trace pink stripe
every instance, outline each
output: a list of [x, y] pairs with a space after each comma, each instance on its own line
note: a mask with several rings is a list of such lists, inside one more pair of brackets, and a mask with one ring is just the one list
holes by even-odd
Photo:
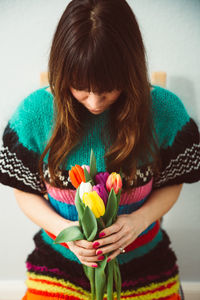
[[45, 183], [47, 190], [48, 194], [56, 200], [61, 202], [74, 205], [75, 203], [75, 198], [76, 190], [68, 189], [61, 189], [54, 187], [53, 187], [46, 182]]
[[[135, 203], [140, 201], [145, 198], [144, 197], [148, 196], [152, 189], [152, 185], [153, 179], [150, 179], [152, 180], [145, 185], [134, 189], [133, 188], [130, 192], [126, 192], [121, 194], [120, 205], [123, 205]], [[75, 198], [76, 190], [68, 189], [63, 189], [57, 188], [52, 186], [46, 182], [45, 183], [48, 194], [56, 200], [67, 204], [71, 204], [73, 205], [76, 203], [74, 202]]]
[[[71, 277], [66, 273], [65, 273], [62, 271], [61, 271], [57, 268], [50, 269], [45, 266], [38, 266], [34, 265], [29, 262], [26, 262], [26, 267], [28, 271], [34, 271], [35, 273], [40, 272], [50, 272], [57, 275], [61, 276], [65, 276], [69, 278]], [[85, 283], [84, 279], [80, 278], [79, 278], [78, 282], [83, 285], [85, 285]], [[50, 277], [52, 278], [51, 274]]]
[[122, 192], [120, 201], [120, 205], [123, 205], [135, 203], [140, 201], [150, 194], [150, 193], [152, 189], [152, 185], [153, 179], [151, 179], [148, 183], [143, 186], [138, 187], [134, 189], [133, 188], [129, 194], [128, 192], [124, 193]]
[[26, 267], [28, 271], [34, 270], [36, 273], [37, 271], [44, 272], [50, 272], [54, 273], [58, 275], [62, 275], [65, 273], [61, 272], [58, 268], [49, 269], [45, 266], [38, 266], [34, 265], [29, 262], [26, 262]]

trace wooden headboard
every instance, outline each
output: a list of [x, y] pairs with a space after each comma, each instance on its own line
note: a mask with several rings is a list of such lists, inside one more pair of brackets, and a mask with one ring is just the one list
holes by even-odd
[[[165, 88], [166, 86], [166, 72], [162, 71], [155, 71], [151, 73], [151, 84], [160, 86]], [[46, 72], [41, 72], [40, 75], [40, 87], [45, 86], [49, 84], [48, 81], [48, 73]]]

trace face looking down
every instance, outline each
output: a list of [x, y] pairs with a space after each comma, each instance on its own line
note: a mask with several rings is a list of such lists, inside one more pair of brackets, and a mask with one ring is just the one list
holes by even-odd
[[83, 105], [93, 114], [97, 115], [103, 112], [108, 109], [110, 105], [111, 105], [117, 100], [121, 93], [121, 91], [119, 90], [115, 90], [115, 89], [110, 92], [101, 93], [101, 94], [85, 91], [87, 90], [78, 90], [71, 87], [70, 86], [70, 90], [75, 99], [76, 99]]

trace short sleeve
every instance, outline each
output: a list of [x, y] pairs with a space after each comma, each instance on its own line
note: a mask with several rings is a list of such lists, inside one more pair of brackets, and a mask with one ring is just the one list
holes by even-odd
[[161, 168], [159, 173], [155, 175], [153, 182], [153, 189], [154, 189], [170, 185], [186, 183], [193, 183], [200, 180], [200, 136], [199, 129], [195, 121], [188, 113], [183, 103], [177, 95], [163, 88], [158, 88], [158, 90], [154, 97], [153, 104], [155, 127], [159, 142], [161, 163]]
[[39, 173], [38, 163], [46, 141], [47, 137], [44, 131], [45, 121], [43, 118], [44, 116], [41, 111], [41, 108], [45, 103], [40, 89], [31, 94], [23, 100], [21, 102], [9, 120], [3, 132], [2, 141], [2, 145], [0, 149], [0, 182], [5, 185], [27, 192], [33, 193], [39, 195], [43, 195], [45, 190], [45, 186]]

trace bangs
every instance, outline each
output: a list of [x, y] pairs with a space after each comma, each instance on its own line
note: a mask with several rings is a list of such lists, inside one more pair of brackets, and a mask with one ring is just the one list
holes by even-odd
[[96, 41], [90, 40], [81, 44], [77, 47], [73, 48], [73, 54], [72, 56], [69, 54], [66, 61], [65, 73], [66, 75], [67, 85], [75, 89], [80, 90], [84, 90], [91, 91], [97, 93], [102, 93], [109, 92], [115, 89], [120, 90], [124, 90], [126, 87], [128, 79], [127, 76], [127, 71], [125, 75], [125, 68], [124, 63], [120, 54], [116, 49], [112, 43], [107, 41], [105, 43], [101, 41], [101, 45], [99, 47]]

